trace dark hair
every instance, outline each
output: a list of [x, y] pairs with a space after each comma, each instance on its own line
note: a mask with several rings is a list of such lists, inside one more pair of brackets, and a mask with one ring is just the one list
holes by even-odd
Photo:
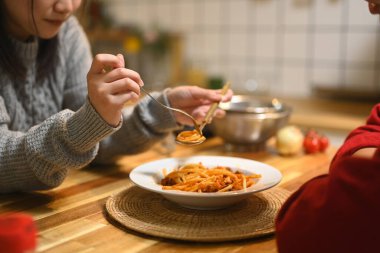
[[[16, 51], [14, 44], [12, 43], [5, 26], [6, 24], [6, 15], [5, 10], [4, 1], [0, 1], [0, 66], [10, 78], [14, 79], [25, 80], [27, 72], [27, 66], [24, 65], [22, 60]], [[57, 35], [50, 39], [44, 39], [38, 38], [39, 48], [37, 59], [37, 74], [36, 76], [37, 80], [41, 80], [47, 77], [50, 72], [55, 68], [57, 61], [58, 39]], [[36, 26], [34, 14], [34, 0], [31, 0], [30, 6], [33, 23], [38, 35], [38, 27]]]

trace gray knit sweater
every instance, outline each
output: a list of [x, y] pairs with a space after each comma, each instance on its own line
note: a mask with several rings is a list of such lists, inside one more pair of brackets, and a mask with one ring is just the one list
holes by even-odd
[[[137, 106], [126, 108], [123, 112], [123, 122], [117, 129], [108, 125], [97, 113], [87, 99], [87, 89], [86, 76], [91, 64], [92, 58], [88, 41], [77, 20], [73, 16], [66, 23], [59, 33], [59, 60], [54, 72], [45, 80], [41, 82], [35, 82], [36, 57], [38, 50], [37, 40], [27, 43], [14, 40], [18, 50], [28, 67], [26, 82], [20, 83], [10, 80], [0, 68], [0, 193], [16, 191], [24, 191], [48, 189], [60, 185], [64, 179], [69, 169], [81, 168], [92, 162], [109, 163], [115, 160], [119, 155], [136, 153], [145, 150], [172, 131], [178, 127], [171, 113], [157, 105], [148, 98], [142, 99]], [[167, 104], [165, 93], [155, 94], [160, 101]]]

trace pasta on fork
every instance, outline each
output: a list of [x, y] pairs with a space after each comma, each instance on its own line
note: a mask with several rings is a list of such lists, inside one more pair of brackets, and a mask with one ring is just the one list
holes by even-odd
[[222, 166], [218, 166], [211, 168], [207, 168], [201, 163], [194, 163], [185, 165], [176, 170], [175, 170], [168, 174], [164, 173], [164, 177], [161, 181], [162, 189], [167, 190], [178, 190], [192, 192], [223, 192], [241, 190], [245, 189], [255, 184], [261, 175], [257, 174], [245, 175], [238, 171], [234, 172], [228, 167]]

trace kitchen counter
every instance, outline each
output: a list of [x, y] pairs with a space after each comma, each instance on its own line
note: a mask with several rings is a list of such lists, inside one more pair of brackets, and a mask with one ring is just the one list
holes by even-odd
[[347, 135], [354, 129], [364, 124], [371, 111], [372, 107], [376, 104], [373, 102], [365, 102], [325, 99], [312, 97], [307, 99], [291, 98], [280, 98], [281, 101], [292, 107], [292, 114], [289, 120], [289, 124], [295, 125], [305, 130], [312, 128], [329, 137], [331, 144], [336, 147], [341, 146]]
[[80, 170], [72, 170], [62, 185], [54, 190], [39, 192], [10, 194], [0, 195], [0, 213], [21, 211], [32, 215], [38, 227], [38, 252], [77, 252], [129, 252], [134, 253], [153, 252], [157, 253], [172, 252], [190, 253], [197, 252], [249, 252], [272, 253], [277, 252], [274, 236], [233, 242], [217, 243], [195, 243], [170, 240], [148, 236], [112, 225], [105, 215], [104, 205], [108, 197], [123, 190], [129, 181], [128, 175], [133, 168], [147, 162], [168, 157], [178, 157], [196, 155], [218, 155], [239, 157], [253, 159], [269, 164], [279, 169], [283, 174], [283, 179], [277, 187], [281, 187], [293, 192], [302, 184], [311, 178], [327, 172], [329, 164], [335, 152], [334, 148], [330, 147], [327, 152], [311, 155], [300, 154], [293, 157], [280, 157], [269, 144], [266, 150], [258, 153], [246, 152], [239, 153], [225, 151], [223, 141], [218, 138], [211, 138], [201, 145], [189, 147], [183, 146], [176, 146], [174, 152], [167, 154], [160, 144], [146, 152], [136, 155], [123, 157], [116, 166], [100, 167], [90, 167]]
[[364, 124], [372, 108], [375, 104], [374, 103], [352, 102], [312, 98], [308, 99], [300, 99], [282, 98], [283, 102], [289, 104], [294, 110], [289, 123], [304, 127], [321, 129], [325, 130], [346, 132], [347, 133], [359, 126]]

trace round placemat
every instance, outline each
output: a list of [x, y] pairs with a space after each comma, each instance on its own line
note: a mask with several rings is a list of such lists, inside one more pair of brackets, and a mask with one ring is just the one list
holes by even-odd
[[113, 195], [107, 199], [105, 207], [108, 214], [122, 225], [132, 230], [152, 236], [188, 241], [211, 242], [239, 240], [244, 239], [258, 237], [274, 233], [274, 221], [278, 211], [281, 206], [290, 194], [288, 191], [277, 187], [253, 195], [247, 199], [228, 208], [216, 210], [197, 210], [185, 208], [174, 203], [166, 199], [159, 194], [150, 192], [130, 184], [125, 190]]

